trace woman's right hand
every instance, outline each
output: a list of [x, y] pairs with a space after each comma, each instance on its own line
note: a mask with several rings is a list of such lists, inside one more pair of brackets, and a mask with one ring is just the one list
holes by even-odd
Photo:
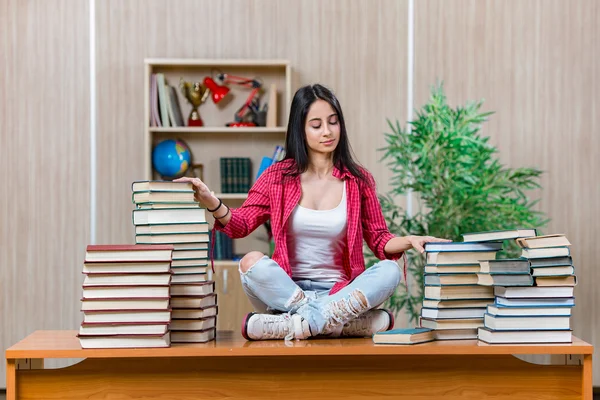
[[217, 205], [219, 201], [214, 195], [203, 181], [198, 178], [186, 177], [182, 177], [177, 179], [173, 180], [173, 182], [191, 183], [193, 187], [195, 200], [203, 205], [208, 208], [213, 208]]

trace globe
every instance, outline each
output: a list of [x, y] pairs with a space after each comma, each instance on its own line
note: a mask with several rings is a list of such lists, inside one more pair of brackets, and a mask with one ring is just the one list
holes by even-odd
[[187, 144], [183, 141], [179, 139], [168, 139], [160, 142], [154, 147], [152, 155], [153, 168], [164, 178], [176, 178], [184, 175], [190, 166], [191, 164], [191, 152]]

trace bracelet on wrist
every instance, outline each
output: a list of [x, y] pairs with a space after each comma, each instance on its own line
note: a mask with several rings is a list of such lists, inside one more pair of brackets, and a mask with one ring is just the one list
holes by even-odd
[[230, 208], [226, 205], [225, 205], [227, 209], [226, 213], [223, 215], [219, 217], [218, 217], [213, 214], [213, 217], [218, 220], [219, 220], [226, 217], [230, 212]]
[[219, 198], [218, 197], [219, 203], [216, 208], [212, 209], [208, 208], [209, 207], [205, 208], [208, 209], [206, 210], [212, 213], [218, 210], [221, 206], [223, 204], [221, 199]]

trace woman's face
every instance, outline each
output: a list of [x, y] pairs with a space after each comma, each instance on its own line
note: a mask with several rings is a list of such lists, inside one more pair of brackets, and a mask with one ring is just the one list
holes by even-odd
[[322, 99], [317, 99], [310, 107], [307, 116], [305, 126], [305, 131], [307, 143], [310, 152], [326, 154], [332, 154], [338, 144], [340, 135], [340, 127], [337, 114], [330, 104]]

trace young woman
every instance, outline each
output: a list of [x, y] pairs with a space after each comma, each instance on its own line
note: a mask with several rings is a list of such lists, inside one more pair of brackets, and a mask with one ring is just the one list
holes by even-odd
[[[256, 311], [247, 315], [242, 326], [242, 335], [248, 340], [281, 339], [304, 339], [316, 335], [343, 336], [367, 336], [393, 327], [393, 316], [385, 310], [376, 308], [392, 295], [401, 280], [401, 271], [396, 261], [411, 247], [423, 252], [425, 243], [447, 240], [426, 236], [396, 237], [389, 231], [382, 213], [372, 175], [353, 160], [341, 107], [336, 97], [329, 89], [317, 84], [303, 87], [296, 92], [291, 107], [285, 145], [286, 158], [265, 170], [250, 190], [247, 199], [240, 208], [231, 209], [214, 196], [208, 187], [198, 178], [179, 178], [176, 182], [192, 182], [198, 202], [215, 216], [215, 228], [234, 238], [243, 238], [270, 219], [275, 248], [272, 258], [256, 251], [246, 254], [238, 264], [243, 287]], [[362, 239], [381, 261], [365, 271]]]

